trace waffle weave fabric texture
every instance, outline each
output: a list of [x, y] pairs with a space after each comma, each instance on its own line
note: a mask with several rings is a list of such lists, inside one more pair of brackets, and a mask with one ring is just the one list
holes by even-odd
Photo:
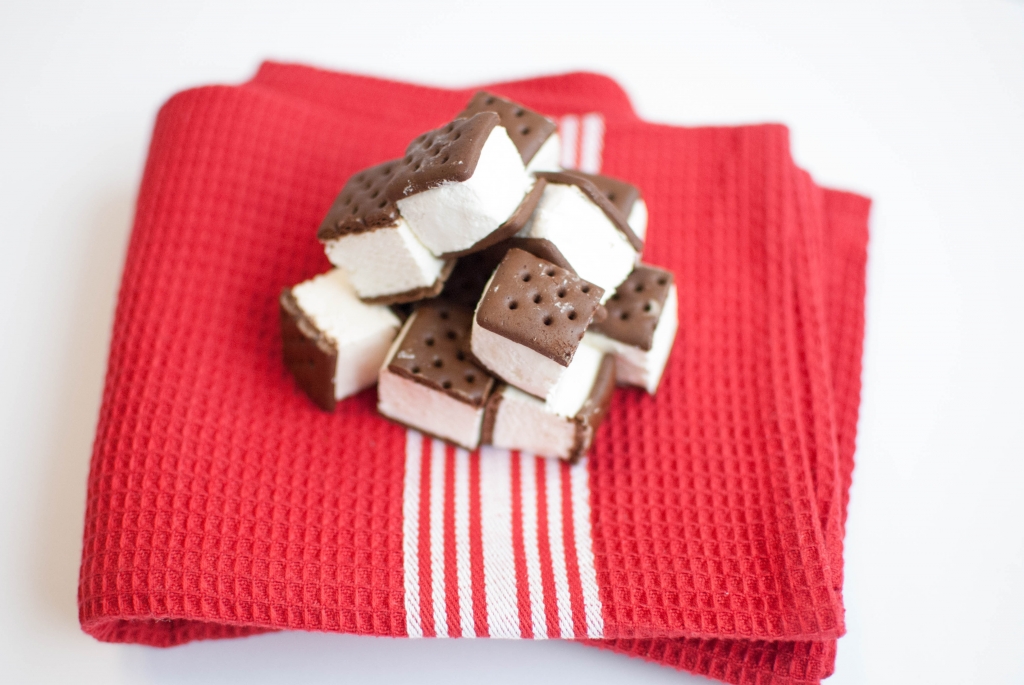
[[[245, 85], [196, 88], [170, 98], [157, 117], [124, 269], [89, 480], [79, 595], [82, 629], [101, 640], [163, 646], [284, 629], [407, 636], [403, 551], [403, 489], [407, 432], [377, 416], [373, 389], [344, 401], [332, 415], [319, 411], [296, 387], [282, 364], [275, 302], [281, 290], [329, 268], [314, 232], [335, 195], [352, 172], [401, 155], [409, 140], [458, 113], [476, 89], [448, 91], [269, 62]], [[843, 634], [842, 542], [859, 404], [868, 199], [818, 187], [792, 160], [783, 126], [682, 128], [643, 123], [615, 82], [594, 74], [570, 74], [488, 87], [551, 116], [599, 112], [603, 126], [603, 172], [629, 180], [642, 188], [651, 213], [644, 261], [673, 270], [679, 291], [679, 334], [657, 397], [619, 388], [588, 460], [593, 557], [604, 630], [587, 643], [735, 683], [813, 683], [833, 672], [836, 638]]]

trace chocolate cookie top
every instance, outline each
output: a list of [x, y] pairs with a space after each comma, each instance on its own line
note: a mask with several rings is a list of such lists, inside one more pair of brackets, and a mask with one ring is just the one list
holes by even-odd
[[557, 129], [556, 123], [536, 112], [504, 98], [484, 91], [477, 92], [457, 118], [468, 118], [480, 112], [488, 111], [498, 113], [500, 122], [519, 151], [524, 165], [529, 163], [543, 144]]
[[332, 411], [336, 405], [334, 381], [337, 361], [337, 349], [335, 344], [315, 326], [302, 310], [290, 289], [285, 289], [280, 295], [280, 324], [282, 337], [284, 362], [302, 390], [323, 410]]
[[397, 206], [388, 193], [388, 188], [397, 172], [402, 168], [402, 160], [391, 160], [364, 170], [352, 176], [347, 182], [335, 200], [318, 230], [317, 237], [323, 242], [344, 236], [396, 225], [400, 216]]
[[411, 142], [401, 163], [390, 182], [388, 190], [389, 196], [395, 200], [439, 186], [447, 182], [463, 182], [469, 179], [475, 171], [483, 147], [494, 128], [500, 124], [499, 116], [493, 112], [481, 112], [470, 118], [457, 119], [440, 128], [424, 133]]
[[392, 372], [444, 393], [460, 401], [476, 407], [482, 407], [493, 388], [495, 380], [488, 372], [473, 362], [470, 353], [470, 336], [473, 314], [471, 309], [440, 300], [424, 303], [414, 312], [403, 333], [387, 369]]
[[513, 237], [500, 242], [482, 251], [471, 254], [459, 259], [452, 274], [446, 283], [442, 294], [445, 298], [474, 309], [482, 296], [485, 285], [509, 249], [518, 248], [575, 273], [571, 266], [552, 241], [541, 238], [527, 238]]
[[577, 187], [593, 202], [599, 207], [616, 227], [626, 238], [637, 252], [641, 252], [643, 248], [643, 241], [636, 235], [628, 224], [627, 217], [587, 175], [580, 172], [567, 170], [559, 172], [538, 172], [534, 174], [539, 178], [544, 178], [550, 183], [572, 185]]
[[476, 322], [483, 328], [523, 345], [564, 366], [568, 366], [585, 331], [598, 312], [603, 289], [578, 277], [575, 273], [517, 248], [508, 251], [495, 271], [476, 311]]
[[587, 173], [580, 171], [573, 171], [569, 173], [581, 175], [594, 184], [621, 213], [627, 219], [634, 205], [641, 195], [638, 187], [625, 181], [608, 176]]
[[655, 330], [674, 279], [673, 273], [656, 267], [640, 264], [616, 290], [606, 303], [608, 315], [604, 321], [593, 326], [593, 330], [615, 340], [634, 346], [646, 351], [651, 349]]

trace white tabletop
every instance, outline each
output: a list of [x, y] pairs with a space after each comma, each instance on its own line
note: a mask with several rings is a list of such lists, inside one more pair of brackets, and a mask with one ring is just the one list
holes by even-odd
[[243, 81], [267, 57], [443, 85], [460, 85], [581, 68], [605, 72], [621, 81], [644, 118], [680, 124], [782, 121], [791, 127], [796, 158], [822, 183], [860, 191], [873, 197], [863, 406], [847, 540], [846, 589], [848, 635], [840, 641], [835, 683], [1004, 683], [1024, 681], [1024, 147], [1024, 3], [1005, 0], [950, 2], [595, 2], [362, 2], [200, 2], [4, 2], [0, 8], [0, 279], [3, 304], [0, 344], [0, 662], [4, 681], [69, 683], [488, 682], [684, 683], [705, 681], [650, 664], [566, 643], [392, 640], [332, 635], [280, 634], [161, 650], [96, 642], [77, 627], [76, 588], [88, 461], [99, 403], [115, 294], [154, 111], [171, 93], [194, 84]]

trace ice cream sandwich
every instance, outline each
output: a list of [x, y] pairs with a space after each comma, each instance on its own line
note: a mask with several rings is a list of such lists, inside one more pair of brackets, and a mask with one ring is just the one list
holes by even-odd
[[433, 255], [444, 258], [480, 248], [484, 241], [510, 219], [536, 182], [526, 171], [520, 153], [504, 128], [497, 113], [484, 111], [467, 118], [457, 119], [438, 129], [422, 134], [411, 143], [390, 186], [390, 193], [411, 230]]
[[360, 298], [371, 303], [393, 304], [413, 301], [438, 295], [455, 262], [435, 257], [410, 230], [392, 196], [391, 183], [404, 167], [401, 160], [392, 160], [364, 170], [352, 176], [340, 192], [318, 230], [317, 236], [324, 243], [327, 256], [331, 263], [345, 270]]
[[547, 239], [553, 243], [581, 277], [602, 288], [606, 299], [634, 268], [644, 245], [631, 228], [625, 215], [590, 178], [577, 172], [538, 172], [537, 177], [547, 181], [544, 193], [529, 222], [518, 235], [522, 237]]
[[368, 304], [360, 300], [343, 271], [336, 269], [283, 291], [279, 299], [284, 362], [304, 392], [320, 407], [329, 411], [334, 409], [336, 402], [374, 384], [378, 370], [400, 326], [399, 318], [386, 306]]
[[525, 451], [538, 455], [576, 461], [589, 450], [598, 427], [606, 414], [615, 386], [615, 359], [584, 343], [577, 351], [573, 362], [545, 401], [508, 385], [502, 384], [488, 401], [483, 434], [484, 443], [503, 448]]
[[518, 248], [511, 248], [506, 254], [488, 281], [473, 318], [471, 343], [474, 356], [495, 375], [522, 390], [541, 398], [546, 398], [570, 365], [587, 328], [595, 318], [600, 319], [605, 313], [599, 302], [604, 290], [566, 269]]
[[678, 324], [677, 295], [673, 274], [666, 270], [647, 265], [639, 265], [616, 290], [606, 304], [608, 315], [603, 321], [592, 326], [586, 334], [585, 341], [615, 356], [618, 383], [642, 387], [652, 394], [656, 391], [673, 345]]
[[378, 386], [378, 409], [380, 413], [398, 422], [470, 449], [479, 446], [485, 404], [495, 384], [494, 378], [474, 361], [470, 352], [470, 332], [473, 313], [470, 309], [442, 300], [434, 300], [421, 304], [409, 317], [388, 353], [380, 370]]

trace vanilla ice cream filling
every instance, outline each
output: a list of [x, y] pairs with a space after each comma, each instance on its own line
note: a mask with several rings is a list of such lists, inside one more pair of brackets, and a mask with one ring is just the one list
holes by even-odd
[[619, 384], [642, 387], [652, 394], [657, 390], [673, 345], [678, 326], [677, 293], [675, 283], [670, 289], [663, 307], [661, 316], [655, 329], [650, 350], [646, 351], [610, 338], [597, 332], [587, 331], [583, 342], [616, 356], [616, 379]]
[[543, 238], [551, 240], [580, 277], [603, 288], [605, 292], [601, 301], [605, 302], [634, 269], [638, 255], [628, 240], [598, 206], [591, 201], [576, 185], [549, 183], [530, 221], [518, 235], [522, 237]]
[[559, 134], [554, 131], [544, 142], [527, 165], [526, 169], [528, 173], [547, 171], [556, 172], [561, 170], [560, 166], [561, 146]]
[[571, 418], [576, 416], [589, 396], [604, 356], [603, 351], [582, 342], [577, 349], [572, 361], [555, 385], [546, 396], [545, 410], [563, 417]]
[[465, 182], [447, 182], [437, 187], [410, 195], [397, 201], [400, 212], [421, 242], [435, 256], [468, 249], [495, 230], [513, 214], [532, 184], [532, 179], [526, 172], [520, 154], [503, 127], [495, 126], [484, 144], [473, 175]]
[[475, 358], [502, 379], [533, 395], [544, 397], [554, 388], [567, 369], [553, 360], [521, 344], [481, 327], [474, 316], [471, 335], [471, 348]]
[[574, 422], [551, 412], [546, 411], [544, 402], [513, 387], [505, 385], [501, 391], [502, 397], [497, 409], [491, 438], [492, 446], [507, 449], [516, 449], [544, 456], [559, 458], [567, 458], [573, 449], [576, 438], [576, 427]]
[[478, 446], [484, 411], [482, 407], [477, 408], [457, 400], [442, 391], [433, 389], [389, 371], [385, 365], [381, 370], [378, 382], [378, 409], [380, 413], [404, 424], [456, 443], [468, 449], [474, 449]]
[[343, 271], [336, 269], [293, 287], [292, 294], [301, 310], [310, 320], [336, 347], [337, 359], [334, 380], [335, 398], [339, 400], [374, 384], [377, 378], [377, 372], [400, 326], [400, 321], [388, 307], [381, 305], [370, 305], [362, 302]]
[[497, 407], [491, 439], [493, 446], [509, 449], [517, 449], [549, 457], [568, 458], [575, 448], [577, 439], [577, 427], [574, 419], [590, 396], [603, 358], [603, 352], [582, 343], [577, 350], [572, 363], [544, 401], [511, 386], [503, 386], [501, 400]]
[[432, 286], [436, 281], [446, 262], [432, 255], [410, 230], [406, 221], [400, 217], [396, 225], [343, 236], [325, 243], [325, 251], [330, 262], [346, 271], [359, 297], [370, 298], [392, 295]]
[[648, 219], [648, 209], [646, 203], [642, 198], [638, 198], [634, 203], [627, 218], [627, 222], [634, 233], [641, 241], [645, 241]]

